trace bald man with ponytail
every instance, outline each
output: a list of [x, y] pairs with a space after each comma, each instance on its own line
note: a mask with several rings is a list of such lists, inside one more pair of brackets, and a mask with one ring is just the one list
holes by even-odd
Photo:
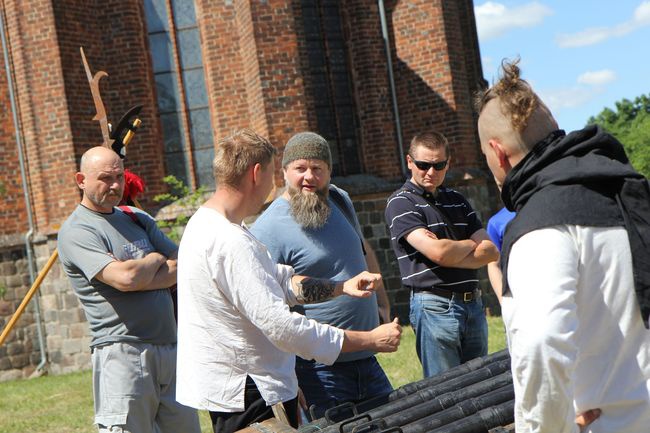
[[516, 399], [515, 414], [517, 432], [551, 432], [555, 433], [587, 431], [595, 433], [648, 431], [650, 424], [650, 332], [647, 328], [650, 309], [650, 192], [647, 179], [633, 169], [621, 144], [595, 124], [567, 134], [559, 128], [550, 110], [521, 76], [518, 61], [502, 63], [503, 75], [493, 86], [477, 95], [478, 127], [482, 151], [497, 182], [503, 185], [502, 198], [507, 208], [517, 214], [505, 231], [500, 261], [503, 278], [502, 312], [507, 331]]

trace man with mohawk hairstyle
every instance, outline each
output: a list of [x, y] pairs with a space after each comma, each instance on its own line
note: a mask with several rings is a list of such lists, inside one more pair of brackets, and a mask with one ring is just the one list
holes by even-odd
[[647, 431], [650, 424], [650, 333], [647, 329], [650, 312], [650, 194], [647, 180], [630, 166], [621, 143], [595, 125], [567, 134], [559, 129], [550, 111], [526, 81], [521, 79], [517, 61], [502, 64], [503, 75], [499, 82], [477, 96], [478, 126], [482, 150], [496, 181], [503, 184], [502, 197], [507, 208], [518, 213], [505, 231], [502, 250], [503, 289], [502, 310], [510, 348], [515, 396], [516, 432], [636, 432]]

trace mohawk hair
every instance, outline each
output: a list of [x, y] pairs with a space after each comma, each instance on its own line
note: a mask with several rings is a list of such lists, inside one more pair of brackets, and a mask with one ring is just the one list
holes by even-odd
[[475, 98], [475, 108], [479, 116], [487, 103], [498, 97], [502, 113], [508, 117], [513, 128], [520, 133], [524, 131], [531, 116], [540, 105], [540, 99], [527, 81], [520, 78], [519, 57], [511, 62], [504, 58], [501, 64], [502, 74], [499, 80], [492, 87], [478, 92]]

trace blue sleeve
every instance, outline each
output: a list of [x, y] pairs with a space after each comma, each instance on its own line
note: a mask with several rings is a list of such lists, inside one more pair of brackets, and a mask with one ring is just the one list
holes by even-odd
[[488, 220], [487, 227], [487, 232], [491, 240], [495, 244], [499, 251], [501, 251], [502, 240], [503, 232], [500, 233], [497, 225], [495, 221], [495, 217], [494, 216]]
[[280, 241], [278, 228], [274, 223], [272, 204], [268, 209], [261, 214], [253, 224], [250, 230], [254, 237], [260, 241], [268, 250], [274, 263], [287, 264], [287, 259], [284, 254], [285, 242]]
[[346, 205], [354, 220], [354, 228], [363, 240], [363, 233], [355, 210], [354, 205], [348, 193], [344, 190], [338, 187], [333, 184], [330, 184], [330, 190], [335, 189], [342, 197]]
[[489, 219], [487, 227], [487, 231], [491, 239], [495, 244], [500, 251], [501, 249], [504, 234], [507, 226], [511, 220], [515, 217], [516, 213], [510, 211], [505, 208], [503, 208]]

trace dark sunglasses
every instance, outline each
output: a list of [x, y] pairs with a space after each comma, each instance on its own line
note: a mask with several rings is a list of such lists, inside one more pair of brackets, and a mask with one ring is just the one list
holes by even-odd
[[416, 167], [420, 170], [427, 171], [433, 167], [437, 171], [441, 171], [447, 166], [448, 160], [446, 160], [435, 162], [420, 161], [415, 159], [411, 158]]

